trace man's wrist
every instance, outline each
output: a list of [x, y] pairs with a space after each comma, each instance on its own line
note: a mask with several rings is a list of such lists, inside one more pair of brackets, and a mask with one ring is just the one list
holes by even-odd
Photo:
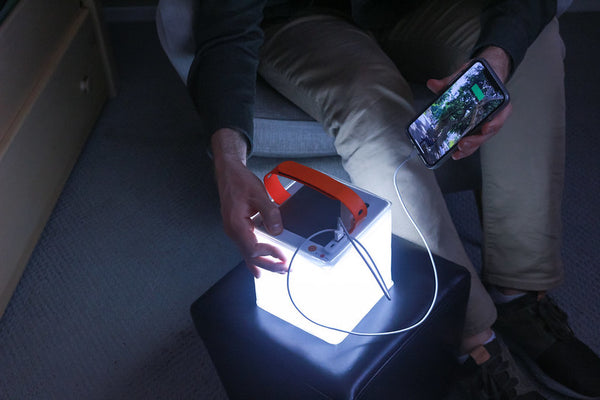
[[246, 165], [247, 153], [248, 145], [246, 139], [243, 134], [235, 130], [227, 128], [223, 128], [216, 131], [211, 138], [211, 149], [213, 154], [215, 165], [218, 165], [227, 162], [240, 162], [244, 165]]
[[503, 82], [507, 81], [510, 75], [512, 67], [512, 60], [509, 54], [505, 50], [500, 47], [494, 46], [488, 46], [483, 49], [479, 52], [477, 56], [485, 59], [492, 67], [494, 71]]

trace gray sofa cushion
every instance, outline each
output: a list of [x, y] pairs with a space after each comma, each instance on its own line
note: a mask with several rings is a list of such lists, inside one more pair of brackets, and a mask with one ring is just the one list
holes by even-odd
[[[325, 132], [320, 124], [276, 91], [260, 77], [257, 80], [257, 91], [254, 127], [255, 128], [253, 154], [260, 157], [287, 157], [291, 158], [320, 157], [337, 155], [333, 142], [333, 138]], [[410, 84], [415, 100], [415, 110], [421, 111], [433, 100], [434, 96], [423, 84]]]
[[259, 77], [257, 81], [254, 129], [253, 155], [259, 157], [283, 157], [291, 158], [314, 157], [321, 157], [337, 155], [333, 142], [333, 137], [327, 134], [321, 125], [291, 102], [276, 91], [267, 83]]

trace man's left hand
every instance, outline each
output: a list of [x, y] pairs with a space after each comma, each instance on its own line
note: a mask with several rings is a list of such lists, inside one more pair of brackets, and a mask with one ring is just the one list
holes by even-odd
[[[486, 141], [492, 137], [501, 129], [511, 112], [512, 106], [509, 102], [493, 119], [483, 124], [480, 128], [478, 134], [467, 136], [460, 140], [458, 144], [458, 149], [451, 155], [454, 160], [461, 159], [471, 155]], [[504, 50], [498, 47], [491, 46], [486, 48], [478, 54], [478, 58], [484, 58], [492, 68], [498, 77], [505, 83], [510, 73], [511, 65], [511, 58]], [[459, 71], [443, 79], [429, 79], [426, 86], [435, 93], [439, 94], [448, 87], [455, 77], [463, 71], [467, 64], [465, 64]]]

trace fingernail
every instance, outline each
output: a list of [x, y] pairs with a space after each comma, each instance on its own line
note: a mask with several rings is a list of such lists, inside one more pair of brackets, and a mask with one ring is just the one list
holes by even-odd
[[462, 151], [469, 151], [471, 150], [473, 146], [470, 143], [466, 142], [468, 143], [463, 143], [459, 144], [459, 150]]
[[270, 226], [269, 231], [274, 234], [278, 234], [282, 232], [282, 228], [281, 224], [274, 224]]
[[286, 263], [282, 262], [281, 263], [277, 263], [280, 269], [276, 271], [281, 274], [286, 274], [288, 271], [288, 267], [287, 269]]

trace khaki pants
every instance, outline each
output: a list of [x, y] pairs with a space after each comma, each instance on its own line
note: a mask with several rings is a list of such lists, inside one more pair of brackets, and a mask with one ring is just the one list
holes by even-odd
[[[392, 201], [393, 233], [421, 245], [421, 241], [399, 204], [393, 185], [393, 171], [413, 150], [403, 130], [415, 115], [410, 89], [407, 82], [444, 77], [457, 70], [468, 58], [479, 33], [479, 5], [456, 2], [449, 8], [446, 2], [432, 1], [402, 20], [386, 34], [365, 32], [342, 18], [326, 15], [304, 16], [268, 32], [261, 54], [260, 74], [274, 87], [321, 123], [335, 139], [336, 148], [353, 183]], [[558, 284], [562, 278], [560, 251], [560, 202], [562, 195], [564, 156], [564, 131], [563, 46], [558, 30], [558, 20], [553, 20], [540, 35], [507, 85], [512, 98], [513, 112], [500, 132], [481, 148], [483, 187], [483, 263], [482, 280], [487, 283], [523, 290], [546, 290]], [[464, 335], [469, 336], [489, 328], [496, 318], [495, 308], [464, 250], [434, 176], [416, 157], [399, 170], [397, 182], [407, 206], [426, 238], [434, 253], [466, 267], [472, 275]]]

